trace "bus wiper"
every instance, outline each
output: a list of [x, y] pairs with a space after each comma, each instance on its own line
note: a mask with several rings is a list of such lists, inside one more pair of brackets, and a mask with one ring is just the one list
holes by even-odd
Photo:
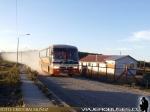
[[62, 63], [64, 63], [64, 60], [60, 59], [62, 60], [59, 59], [57, 60], [55, 60], [55, 62]]
[[77, 63], [77, 61], [69, 59], [68, 58], [68, 62], [73, 64], [76, 63]]
[[70, 61], [74, 62], [74, 60], [68, 59], [68, 61]]
[[61, 60], [61, 64], [65, 64], [66, 61], [65, 60]]

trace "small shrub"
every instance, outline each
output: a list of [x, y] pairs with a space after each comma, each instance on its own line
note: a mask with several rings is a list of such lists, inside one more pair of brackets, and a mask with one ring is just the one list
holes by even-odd
[[27, 70], [28, 78], [34, 81], [37, 79], [37, 74], [39, 74], [35, 71], [30, 69], [32, 68], [28, 67]]

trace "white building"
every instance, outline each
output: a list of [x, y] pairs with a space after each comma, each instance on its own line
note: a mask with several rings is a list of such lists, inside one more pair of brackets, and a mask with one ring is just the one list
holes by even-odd
[[95, 72], [105, 73], [107, 72], [109, 74], [121, 75], [128, 67], [128, 74], [130, 75], [131, 73], [135, 75], [136, 73], [137, 65], [137, 61], [135, 59], [128, 55], [88, 55], [80, 59], [79, 66], [80, 64], [80, 69], [81, 71], [83, 67], [87, 67], [88, 70], [91, 70]]

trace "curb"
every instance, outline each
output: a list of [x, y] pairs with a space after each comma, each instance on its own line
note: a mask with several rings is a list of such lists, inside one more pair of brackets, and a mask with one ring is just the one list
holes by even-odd
[[38, 79], [38, 76], [37, 79], [34, 81], [35, 83], [38, 87], [46, 96], [47, 97], [48, 97], [50, 101], [52, 101], [53, 104], [59, 107], [62, 107], [70, 109], [68, 111], [72, 112], [76, 112], [76, 110], [74, 109], [69, 105], [63, 101], [55, 94], [49, 89], [48, 89], [46, 85]]

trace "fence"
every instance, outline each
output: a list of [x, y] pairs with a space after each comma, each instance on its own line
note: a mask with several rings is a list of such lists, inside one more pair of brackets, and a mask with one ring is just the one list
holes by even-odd
[[112, 67], [104, 66], [106, 67], [96, 66], [92, 66], [94, 65], [88, 66], [87, 64], [85, 65], [79, 65], [81, 75], [85, 77], [91, 78], [102, 81], [113, 82], [129, 83], [138, 83], [141, 79], [142, 77], [139, 76], [137, 77], [136, 73], [138, 69], [129, 68], [128, 66], [123, 67], [123, 68]]

